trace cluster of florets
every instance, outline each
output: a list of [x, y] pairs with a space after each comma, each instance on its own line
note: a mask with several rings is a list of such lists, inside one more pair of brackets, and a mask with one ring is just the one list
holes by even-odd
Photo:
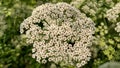
[[106, 17], [107, 17], [109, 21], [114, 22], [116, 22], [119, 17], [120, 11], [120, 3], [118, 3], [111, 9], [109, 9], [106, 13]]
[[5, 29], [6, 31], [7, 26], [4, 20], [4, 18], [2, 14], [0, 17], [0, 37], [2, 37], [4, 33]]
[[[120, 32], [120, 24], [119, 20], [120, 16], [120, 3], [117, 3], [113, 8], [108, 10], [106, 13], [106, 17], [107, 17], [109, 21], [116, 23], [117, 23], [115, 29], [118, 33]], [[120, 34], [119, 34], [119, 35], [120, 35]]]
[[89, 18], [88, 18], [78, 10], [70, 5], [66, 3], [60, 3], [54, 4], [48, 3], [40, 6], [33, 10], [33, 12], [31, 16], [24, 20], [20, 27], [20, 31], [23, 35], [25, 33], [28, 39], [27, 40], [28, 43], [33, 44], [33, 46], [32, 53], [33, 51], [32, 57], [37, 59], [35, 60], [41, 63], [53, 62], [57, 64], [63, 62], [61, 63], [77, 66], [75, 67], [80, 67], [84, 65], [90, 60], [91, 54], [89, 47], [91, 46], [91, 42], [93, 38], [92, 35], [94, 33], [95, 25], [94, 27], [94, 22]]
[[120, 36], [120, 22], [118, 22], [116, 28], [115, 26], [115, 30], [119, 33]]
[[[95, 16], [97, 13], [97, 17], [99, 17], [98, 13], [99, 13], [99, 15], [102, 8], [105, 9], [101, 11], [106, 11], [104, 10], [108, 9], [103, 7], [104, 4], [109, 5], [110, 8], [114, 3], [112, 0], [101, 0], [97, 1], [93, 0], [72, 0], [72, 2], [70, 4], [78, 8], [86, 14], [91, 16]], [[101, 16], [101, 15], [100, 14], [100, 16]]]
[[71, 2], [71, 6], [72, 5], [76, 7], [81, 9], [79, 10], [82, 10], [85, 14], [89, 14], [93, 16], [95, 15], [97, 10], [98, 10], [98, 7], [96, 1], [89, 0], [85, 1], [87, 0], [74, 0]]

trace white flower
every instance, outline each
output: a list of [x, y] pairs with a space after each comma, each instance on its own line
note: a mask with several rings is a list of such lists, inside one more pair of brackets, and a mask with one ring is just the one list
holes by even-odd
[[113, 8], [108, 10], [106, 13], [106, 17], [107, 17], [109, 21], [116, 22], [118, 17], [119, 17], [120, 11], [120, 3], [117, 3]]
[[[91, 55], [90, 49], [89, 48], [87, 48], [91, 46], [92, 36], [93, 33], [95, 28], [94, 23], [90, 18], [88, 18], [78, 10], [70, 5], [66, 3], [60, 3], [54, 4], [48, 3], [40, 6], [39, 6], [33, 10], [32, 15], [23, 21], [23, 23], [21, 23], [20, 30], [21, 33], [25, 33], [27, 37], [28, 37], [27, 42], [33, 44], [33, 50], [32, 48], [33, 54], [33, 58], [37, 57], [36, 58], [37, 61], [42, 63], [46, 63], [47, 61], [57, 63], [63, 62], [66, 64], [71, 64], [76, 66], [77, 67], [78, 65], [75, 64], [83, 62], [82, 63], [79, 67], [80, 67], [87, 63], [90, 59], [89, 59]], [[74, 63], [75, 62], [77, 63]]]

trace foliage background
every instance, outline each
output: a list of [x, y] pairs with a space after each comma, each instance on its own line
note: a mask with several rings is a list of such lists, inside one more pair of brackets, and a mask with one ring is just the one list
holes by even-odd
[[[4, 33], [2, 34], [4, 35], [0, 36], [0, 68], [50, 68], [50, 64], [49, 63], [44, 65], [42, 64], [37, 63], [31, 56], [31, 50], [32, 46], [27, 45], [25, 41], [25, 37], [24, 35], [20, 35], [19, 28], [23, 20], [30, 16], [32, 11], [36, 6], [46, 3], [49, 3], [65, 2], [69, 3], [73, 0], [0, 0], [0, 17], [4, 17], [3, 18], [0, 22], [4, 23], [6, 29], [4, 30], [1, 29], [3, 25], [0, 24], [0, 34]], [[113, 7], [116, 3], [120, 2], [120, 0], [113, 0], [113, 2], [109, 3], [106, 2], [106, 0], [84, 0], [84, 3], [75, 5], [80, 11], [84, 13], [94, 21], [96, 25], [96, 32], [94, 35], [95, 39], [91, 48], [91, 49], [93, 53], [91, 60], [88, 62], [89, 63], [82, 68], [97, 68], [102, 64], [106, 62], [115, 61], [120, 61], [120, 37], [116, 31], [114, 29], [116, 22], [112, 22], [108, 21], [106, 17], [104, 16], [107, 10]], [[82, 8], [82, 6], [83, 6], [90, 2], [88, 1], [95, 3], [100, 4], [100, 6], [97, 5], [99, 9], [97, 10], [95, 14], [93, 14], [89, 12], [85, 12]], [[61, 67], [64, 68], [73, 68], [68, 66], [69, 67]], [[94, 9], [94, 7], [91, 7], [91, 9]], [[120, 16], [119, 17], [120, 19]]]

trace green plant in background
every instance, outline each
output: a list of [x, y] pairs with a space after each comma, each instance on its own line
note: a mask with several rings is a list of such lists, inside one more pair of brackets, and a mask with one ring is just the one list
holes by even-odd
[[99, 66], [99, 68], [120, 68], [120, 63], [118, 62], [107, 62]]
[[[19, 68], [27, 67], [29, 68], [29, 64], [30, 65], [31, 65], [30, 67], [34, 67], [35, 64], [35, 67], [37, 63], [34, 63], [35, 61], [29, 57], [30, 51], [30, 47], [27, 47], [27, 46], [24, 40], [25, 40], [25, 37], [22, 35], [20, 35], [19, 30], [20, 23], [28, 16], [30, 15], [32, 9], [35, 5], [36, 3], [32, 0], [28, 2], [27, 0], [26, 1], [14, 0], [0, 0], [0, 23], [1, 21], [1, 16], [3, 17], [2, 20], [6, 22], [4, 23], [7, 27], [8, 28], [4, 30], [4, 34], [0, 37], [0, 68], [16, 68], [21, 67]], [[3, 24], [1, 27], [0, 25], [0, 32], [1, 30], [4, 26]], [[39, 66], [38, 64], [37, 66]]]
[[7, 28], [6, 22], [2, 19], [5, 17], [1, 14], [0, 15], [0, 37], [2, 37], [4, 33], [4, 32]]

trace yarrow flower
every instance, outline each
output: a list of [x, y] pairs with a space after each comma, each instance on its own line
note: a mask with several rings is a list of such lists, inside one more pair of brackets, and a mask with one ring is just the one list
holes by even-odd
[[118, 17], [119, 17], [120, 11], [120, 3], [117, 3], [113, 8], [108, 10], [106, 13], [106, 17], [107, 17], [109, 21], [114, 22], [116, 22]]
[[33, 51], [32, 57], [36, 59], [36, 61], [37, 61], [44, 64], [48, 62], [53, 62], [57, 64], [62, 62], [63, 63], [67, 65], [67, 64], [75, 66], [78, 68], [86, 64], [90, 59], [91, 55], [90, 48], [89, 48], [92, 44], [91, 42], [93, 38], [92, 35], [94, 33], [94, 29], [95, 29], [94, 23], [91, 19], [86, 17], [85, 14], [82, 13], [74, 7], [66, 3], [60, 3], [54, 4], [48, 3], [37, 7], [37, 8], [34, 9], [31, 16], [24, 20], [20, 27], [20, 31], [22, 34], [26, 34], [28, 43], [33, 44], [33, 46], [32, 53]]
[[120, 22], [118, 22], [116, 28], [115, 26], [115, 30], [119, 33], [120, 36]]

